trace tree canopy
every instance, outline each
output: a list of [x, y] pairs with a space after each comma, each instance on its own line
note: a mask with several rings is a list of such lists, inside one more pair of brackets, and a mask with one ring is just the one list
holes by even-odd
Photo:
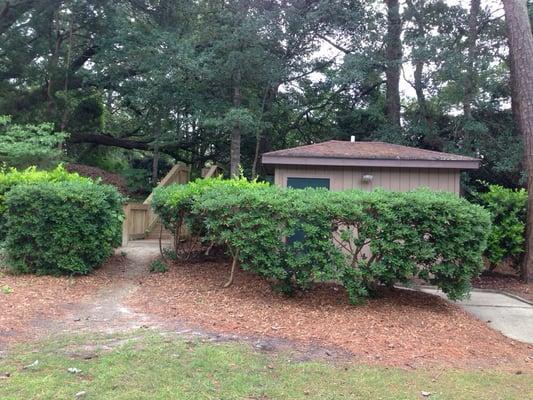
[[469, 177], [513, 187], [524, 185], [521, 135], [514, 121], [509, 56], [502, 6], [489, 1], [395, 0], [6, 0], [0, 2], [0, 115], [10, 115], [15, 126], [50, 124], [51, 132], [68, 132], [61, 147], [67, 158], [94, 164], [133, 166], [153, 172], [156, 180], [160, 163], [179, 161], [190, 163], [197, 171], [207, 160], [225, 166], [228, 172], [241, 164], [246, 175], [264, 174], [259, 161], [262, 152], [329, 139], [383, 140], [425, 148], [482, 157], [482, 169]]

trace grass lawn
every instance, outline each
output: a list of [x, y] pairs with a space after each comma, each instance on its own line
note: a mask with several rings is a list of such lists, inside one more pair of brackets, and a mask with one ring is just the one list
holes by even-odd
[[[84, 391], [83, 399], [257, 399], [419, 399], [422, 391], [431, 392], [430, 399], [524, 399], [524, 394], [533, 392], [533, 376], [500, 372], [445, 370], [416, 371], [358, 365], [332, 365], [325, 362], [299, 362], [290, 360], [290, 355], [267, 355], [258, 353], [246, 345], [193, 342], [147, 331], [139, 331], [129, 336], [85, 337], [68, 337], [15, 348], [0, 363], [0, 399], [76, 399], [75, 394]], [[81, 373], [69, 373], [67, 368], [79, 368]], [[24, 369], [38, 359], [38, 365]], [[1, 378], [6, 373], [11, 375], [7, 378]]]

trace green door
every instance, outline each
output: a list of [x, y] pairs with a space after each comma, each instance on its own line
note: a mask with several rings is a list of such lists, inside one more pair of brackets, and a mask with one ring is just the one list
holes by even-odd
[[[287, 177], [287, 186], [291, 188], [299, 189], [312, 188], [323, 188], [330, 189], [330, 178], [305, 178]], [[304, 241], [304, 233], [302, 230], [298, 230], [292, 236], [288, 238], [288, 244], [293, 243], [297, 241]]]
[[323, 188], [330, 189], [330, 178], [305, 178], [287, 177], [287, 186], [291, 188], [299, 189], [312, 188]]

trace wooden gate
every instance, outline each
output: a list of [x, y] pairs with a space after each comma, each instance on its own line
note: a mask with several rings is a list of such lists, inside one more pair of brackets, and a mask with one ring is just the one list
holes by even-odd
[[[158, 216], [152, 210], [150, 205], [152, 197], [151, 193], [143, 203], [127, 203], [124, 207], [125, 219], [123, 223], [122, 246], [127, 245], [130, 240], [134, 240], [150, 238], [158, 238], [160, 230], [160, 221]], [[167, 186], [174, 183], [183, 184], [189, 183], [190, 175], [190, 167], [181, 163], [174, 166], [168, 173], [159, 183], [156, 187]]]

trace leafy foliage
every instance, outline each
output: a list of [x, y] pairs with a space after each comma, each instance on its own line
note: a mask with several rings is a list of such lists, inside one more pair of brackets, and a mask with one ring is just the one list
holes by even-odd
[[392, 285], [398, 282], [406, 283], [411, 278], [415, 276], [439, 287], [452, 299], [462, 298], [469, 291], [471, 279], [479, 274], [482, 268], [482, 255], [486, 245], [486, 240], [490, 227], [490, 218], [487, 212], [480, 207], [449, 193], [438, 193], [422, 189], [410, 192], [398, 193], [381, 191], [367, 192], [352, 191], [336, 193], [332, 193], [332, 202], [337, 210], [335, 220], [338, 236], [336, 240], [343, 248], [350, 266], [360, 271], [366, 289], [370, 289], [377, 283]]
[[488, 191], [476, 195], [475, 200], [485, 208], [490, 211], [492, 219], [492, 228], [488, 240], [488, 245], [485, 254], [490, 263], [492, 269], [500, 263], [505, 260], [511, 260], [514, 266], [518, 268], [520, 259], [524, 253], [526, 221], [527, 193], [526, 189], [510, 189], [497, 185], [488, 185]]
[[155, 273], [163, 273], [167, 272], [168, 268], [166, 264], [160, 260], [158, 259], [159, 260], [154, 260], [150, 265], [150, 272]]
[[283, 189], [240, 179], [235, 181], [213, 180], [205, 183], [171, 187], [159, 189], [154, 199], [154, 207], [166, 224], [172, 224], [178, 216], [196, 221], [188, 226], [208, 241], [227, 246], [231, 255], [245, 269], [278, 281], [280, 290], [290, 293], [296, 288], [309, 288], [312, 282], [335, 280], [343, 283], [354, 302], [369, 295], [377, 284], [393, 285], [398, 282], [406, 282], [415, 276], [437, 285], [452, 299], [461, 298], [468, 293], [471, 278], [481, 271], [482, 259], [490, 224], [490, 217], [485, 210], [453, 195], [422, 190], [404, 193], [350, 191], [332, 192], [322, 189]]
[[69, 135], [61, 132], [55, 132], [53, 124], [49, 123], [44, 123], [36, 125], [29, 124], [21, 125], [11, 123], [11, 118], [6, 116], [0, 116], [0, 162], [10, 167], [15, 167], [19, 168], [33, 165], [46, 166], [57, 164], [63, 156], [62, 152], [58, 147]]
[[67, 181], [65, 182], [42, 182], [29, 185], [17, 185], [8, 192], [5, 199], [6, 210], [6, 248], [9, 266], [16, 272], [44, 274], [67, 274], [71, 275], [86, 274], [103, 263], [112, 253], [113, 248], [120, 244], [123, 217], [122, 204], [123, 199], [114, 187], [85, 181]]
[[56, 182], [73, 181], [83, 183], [92, 183], [91, 179], [81, 176], [76, 173], [70, 173], [62, 166], [60, 165], [52, 170], [39, 170], [35, 167], [30, 167], [23, 170], [19, 170], [12, 168], [5, 170], [0, 170], [0, 241], [6, 236], [5, 217], [6, 207], [5, 198], [8, 192], [13, 188], [19, 185], [35, 184], [45, 182]]
[[[520, 163], [523, 146], [512, 116], [507, 43], [502, 15], [491, 2], [482, 2], [479, 13], [471, 20], [468, 2], [447, 2], [440, 0], [408, 0], [402, 6], [402, 66], [405, 84], [411, 85], [415, 91], [402, 90], [402, 128], [391, 129], [385, 113], [387, 22], [384, 1], [366, 0], [264, 1], [235, 0], [215, 1], [92, 0], [25, 1], [23, 5], [10, 6], [5, 25], [0, 26], [0, 114], [9, 114], [17, 124], [52, 122], [57, 130], [71, 132], [67, 147], [69, 155], [91, 165], [100, 165], [103, 145], [123, 146], [125, 150], [106, 150], [131, 167], [137, 160], [150, 161], [151, 153], [190, 164], [198, 171], [206, 161], [228, 164], [231, 132], [237, 125], [241, 131], [241, 164], [250, 176], [257, 156], [267, 151], [331, 139], [345, 139], [353, 135], [359, 140], [393, 141], [429, 149], [482, 156], [482, 169], [471, 172], [473, 187], [478, 178], [513, 188], [524, 184], [524, 172]], [[137, 183], [149, 184], [149, 174], [139, 174]], [[474, 24], [475, 38], [469, 38], [469, 20]], [[239, 89], [241, 101], [235, 102], [235, 88]], [[149, 161], [141, 167], [150, 171]]]
[[[244, 178], [225, 180], [219, 177], [208, 179], [198, 179], [185, 185], [180, 185], [176, 184], [165, 187], [156, 188], [153, 193], [152, 203], [151, 204], [156, 213], [160, 216], [162, 222], [167, 229], [174, 233], [175, 239], [176, 257], [179, 259], [187, 259], [191, 257], [193, 252], [197, 250], [198, 241], [202, 236], [206, 236], [210, 228], [206, 226], [203, 216], [193, 211], [198, 198], [214, 187], [224, 187], [228, 189], [238, 190], [239, 188], [256, 187], [267, 187], [268, 184], [254, 181], [250, 182]], [[184, 230], [193, 238], [180, 247], [181, 242], [180, 235]], [[214, 242], [220, 243], [220, 240], [214, 240]], [[210, 237], [205, 239], [214, 239]]]
[[150, 192], [151, 187], [149, 184], [150, 172], [145, 169], [129, 168], [124, 171], [123, 175], [126, 181], [127, 186], [129, 191], [133, 193], [141, 193], [145, 194]]

